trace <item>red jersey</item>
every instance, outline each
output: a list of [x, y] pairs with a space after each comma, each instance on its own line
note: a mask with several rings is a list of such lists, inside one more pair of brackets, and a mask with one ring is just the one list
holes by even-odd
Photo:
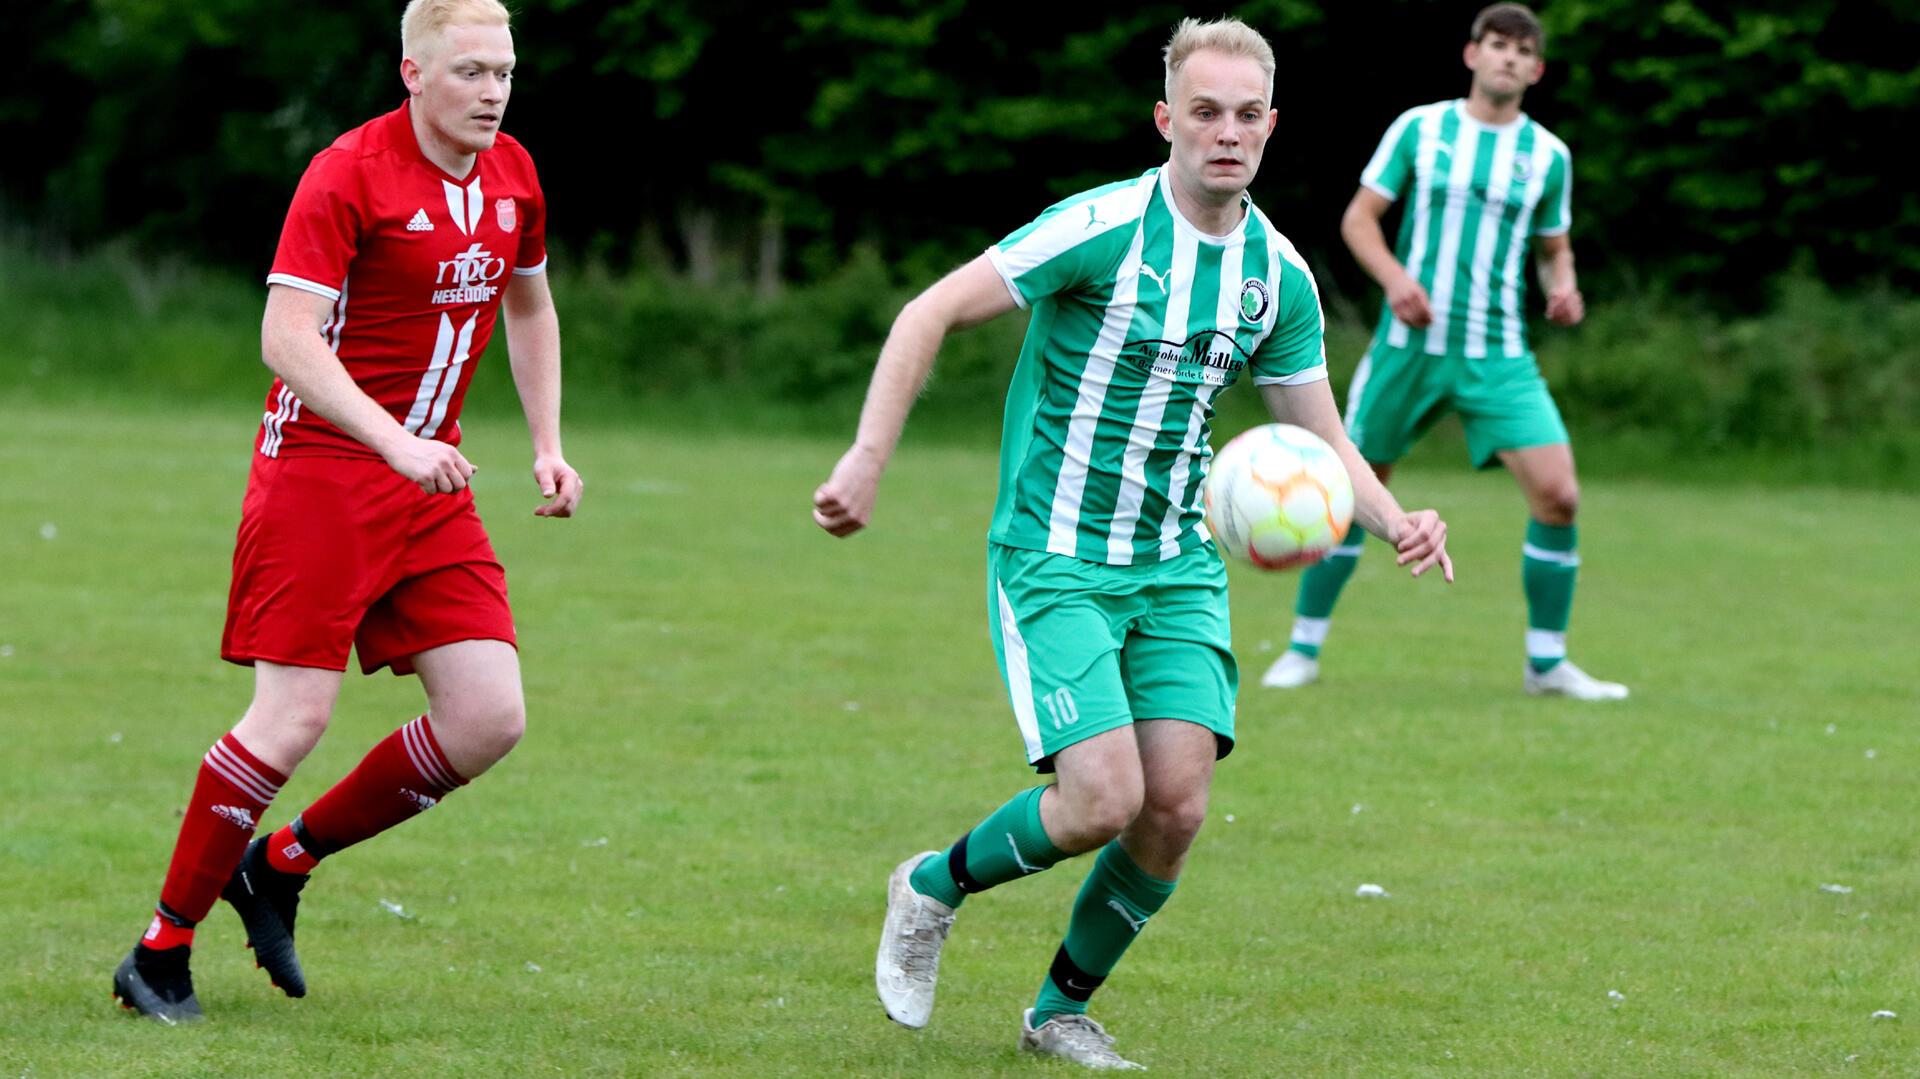
[[[502, 292], [512, 276], [545, 271], [545, 202], [532, 161], [519, 142], [502, 132], [465, 178], [453, 177], [428, 160], [418, 145], [407, 104], [344, 135], [312, 159], [293, 197], [268, 281], [329, 297], [334, 305], [322, 334], [356, 384], [414, 435], [458, 445], [458, 416], [477, 357], [484, 352], [499, 315]], [[290, 388], [276, 378], [268, 396], [257, 451], [266, 457], [345, 456], [378, 458], [378, 454], [319, 416], [308, 414]]]

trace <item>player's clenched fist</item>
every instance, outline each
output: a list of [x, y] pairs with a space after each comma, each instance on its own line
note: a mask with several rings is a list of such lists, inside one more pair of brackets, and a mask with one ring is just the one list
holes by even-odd
[[465, 488], [476, 469], [455, 447], [442, 442], [410, 436], [384, 455], [388, 465], [428, 493], [452, 493]]
[[876, 497], [882, 465], [875, 453], [856, 445], [841, 457], [828, 479], [814, 493], [813, 519], [821, 528], [838, 537], [847, 536], [867, 526]]
[[1558, 325], [1567, 326], [1577, 325], [1584, 318], [1584, 300], [1579, 288], [1564, 284], [1548, 293], [1545, 313], [1548, 319]]
[[1401, 321], [1412, 329], [1424, 329], [1430, 325], [1433, 318], [1429, 297], [1425, 289], [1412, 276], [1404, 274], [1387, 288], [1387, 301], [1390, 308]]

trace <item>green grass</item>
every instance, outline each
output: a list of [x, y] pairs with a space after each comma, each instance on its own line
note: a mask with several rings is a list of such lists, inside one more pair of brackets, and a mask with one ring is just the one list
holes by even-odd
[[[842, 543], [812, 529], [806, 503], [841, 446], [826, 439], [600, 422], [570, 432], [570, 453], [590, 482], [580, 519], [536, 522], [521, 430], [503, 418], [469, 423], [482, 507], [511, 574], [533, 730], [513, 757], [430, 815], [326, 864], [307, 893], [300, 938], [313, 995], [288, 1002], [253, 969], [234, 918], [216, 909], [199, 938], [196, 982], [212, 1022], [174, 1031], [128, 1019], [109, 1004], [108, 974], [147, 919], [199, 755], [245, 708], [251, 678], [214, 656], [254, 416], [246, 409], [0, 399], [0, 858], [0, 1075], [1069, 1075], [1014, 1054], [1015, 1025], [1048, 962], [1082, 871], [1078, 863], [969, 902], [947, 955], [935, 1025], [915, 1034], [885, 1023], [869, 984], [885, 874], [906, 853], [943, 844], [1030, 780], [989, 649], [982, 598], [983, 534], [995, 473], [989, 451], [910, 441], [888, 476], [874, 529]], [[1520, 696], [1519, 500], [1505, 479], [1426, 464], [1396, 481], [1409, 504], [1436, 504], [1451, 519], [1459, 583], [1405, 582], [1374, 546], [1340, 610], [1320, 686], [1290, 696], [1250, 689], [1183, 887], [1094, 1003], [1126, 1052], [1171, 1075], [1904, 1075], [1920, 1057], [1912, 774], [1920, 749], [1911, 674], [1913, 497], [1810, 489], [1725, 489], [1597, 479], [1587, 483], [1576, 655], [1595, 673], [1631, 682], [1636, 696], [1618, 707], [1535, 701]], [[267, 817], [281, 823], [419, 707], [413, 680], [352, 678], [330, 733]], [[1295, 577], [1235, 572], [1237, 640], [1250, 684], [1285, 640]], [[1383, 884], [1392, 899], [1355, 899], [1360, 882]]]

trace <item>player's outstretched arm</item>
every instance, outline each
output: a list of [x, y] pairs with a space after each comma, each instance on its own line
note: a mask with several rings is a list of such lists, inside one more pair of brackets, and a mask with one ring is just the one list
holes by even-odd
[[814, 495], [813, 519], [822, 528], [836, 536], [845, 537], [867, 526], [876, 497], [880, 476], [896, 448], [909, 411], [930, 373], [940, 345], [949, 332], [984, 323], [1017, 307], [1006, 283], [984, 253], [946, 276], [908, 303], [897, 316], [879, 356], [862, 411], [855, 440]]
[[1389, 307], [1402, 322], [1414, 329], [1425, 329], [1433, 321], [1430, 301], [1425, 289], [1409, 274], [1388, 245], [1381, 221], [1392, 204], [1384, 195], [1363, 185], [1357, 191], [1342, 217], [1341, 232], [1343, 239], [1361, 266], [1383, 289]]
[[1534, 242], [1536, 266], [1543, 293], [1546, 298], [1546, 317], [1561, 326], [1576, 326], [1584, 317], [1584, 300], [1578, 286], [1570, 235], [1562, 234], [1537, 237]]
[[429, 493], [450, 493], [464, 488], [475, 469], [456, 449], [446, 443], [415, 437], [360, 388], [325, 342], [322, 328], [332, 315], [333, 299], [278, 283], [270, 286], [262, 328], [262, 360], [299, 398], [305, 408], [327, 420], [381, 455], [390, 466]]
[[510, 367], [529, 429], [534, 453], [533, 474], [545, 502], [534, 510], [535, 516], [569, 518], [578, 506], [583, 490], [583, 480], [564, 458], [560, 432], [561, 371], [559, 325], [546, 273], [512, 275], [503, 297]]
[[1273, 418], [1305, 428], [1323, 439], [1338, 452], [1354, 486], [1355, 520], [1361, 527], [1395, 545], [1397, 565], [1411, 565], [1411, 574], [1417, 577], [1436, 564], [1448, 583], [1455, 577], [1446, 546], [1447, 526], [1434, 509], [1405, 512], [1385, 486], [1381, 484], [1345, 432], [1328, 382], [1323, 379], [1297, 385], [1267, 385], [1260, 388]]

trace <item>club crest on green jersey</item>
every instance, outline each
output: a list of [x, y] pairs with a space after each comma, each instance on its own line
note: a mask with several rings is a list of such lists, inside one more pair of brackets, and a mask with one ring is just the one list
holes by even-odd
[[1245, 321], [1256, 324], [1261, 323], [1270, 306], [1271, 294], [1265, 281], [1255, 277], [1249, 277], [1243, 282], [1239, 299], [1240, 310]]
[[1525, 183], [1530, 180], [1532, 168], [1532, 159], [1530, 154], [1517, 154], [1513, 162], [1512, 174], [1516, 182]]

